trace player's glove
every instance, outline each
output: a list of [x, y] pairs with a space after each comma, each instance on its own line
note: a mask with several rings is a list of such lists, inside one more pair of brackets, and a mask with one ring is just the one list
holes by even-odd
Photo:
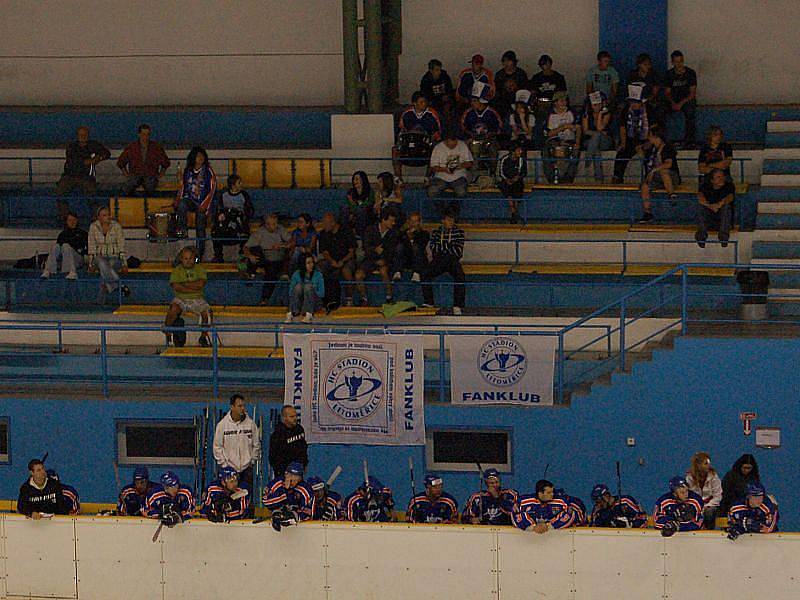
[[759, 520], [748, 517], [745, 517], [742, 524], [746, 532], [751, 533], [760, 533], [763, 523]]
[[661, 530], [662, 537], [670, 537], [675, 534], [678, 530], [679, 525], [676, 520], [672, 520], [667, 522]]
[[732, 526], [728, 529], [728, 533], [727, 535], [728, 539], [734, 541], [741, 535], [745, 532], [739, 525], [734, 525], [736, 526]]
[[272, 527], [277, 531], [281, 531], [282, 527], [296, 525], [299, 520], [297, 513], [287, 508], [281, 508], [274, 512], [272, 516]]
[[686, 503], [679, 503], [673, 513], [673, 517], [679, 522], [690, 522], [695, 520], [697, 515], [696, 509], [693, 505]]
[[337, 520], [336, 510], [334, 506], [329, 503], [326, 503], [325, 510], [323, 511], [322, 518], [323, 521], [333, 521]]
[[228, 522], [228, 515], [232, 510], [232, 503], [227, 499], [218, 499], [212, 503], [211, 509], [208, 514], [208, 520], [217, 523], [224, 523]]
[[617, 528], [631, 528], [632, 525], [628, 518], [623, 516], [618, 516], [613, 519], [611, 526]]
[[182, 521], [181, 515], [175, 509], [174, 505], [170, 504], [165, 504], [160, 519], [161, 523], [169, 528], [171, 528], [181, 523]]

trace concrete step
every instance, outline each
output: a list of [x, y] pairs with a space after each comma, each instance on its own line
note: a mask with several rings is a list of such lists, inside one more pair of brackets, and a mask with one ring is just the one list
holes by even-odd
[[800, 258], [773, 258], [751, 258], [751, 265], [756, 265], [785, 266], [800, 268]]
[[767, 159], [763, 161], [762, 173], [765, 174], [773, 175], [780, 174], [800, 174], [800, 159]]
[[791, 147], [785, 148], [764, 148], [762, 156], [763, 160], [774, 159], [796, 159], [800, 158], [800, 147], [795, 148]]
[[769, 291], [769, 296], [768, 301], [773, 302], [800, 302], [800, 287], [784, 288], [777, 288], [770, 286]]
[[769, 273], [770, 279], [770, 294], [773, 288], [780, 290], [796, 289], [800, 290], [800, 271], [772, 271]]
[[800, 132], [768, 132], [765, 137], [765, 145], [769, 148], [795, 148], [800, 147]]
[[793, 242], [770, 242], [758, 241], [753, 243], [752, 250], [752, 255], [753, 259], [780, 259], [793, 258], [800, 259], [800, 244]]
[[800, 187], [773, 187], [761, 188], [756, 195], [759, 201], [793, 201], [800, 200]]
[[788, 229], [800, 229], [800, 215], [796, 214], [758, 214], [756, 221], [756, 229], [779, 229], [783, 230]]
[[800, 132], [800, 120], [776, 120], [776, 121], [767, 121], [767, 133], [793, 132]]
[[757, 209], [758, 214], [800, 214], [800, 201], [780, 201], [776, 202], [759, 202]]
[[761, 187], [777, 187], [800, 186], [800, 174], [762, 174], [761, 181]]

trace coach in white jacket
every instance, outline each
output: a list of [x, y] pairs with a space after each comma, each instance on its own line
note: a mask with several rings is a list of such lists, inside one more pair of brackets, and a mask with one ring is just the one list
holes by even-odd
[[261, 445], [258, 427], [253, 420], [247, 415], [244, 397], [238, 393], [230, 397], [230, 410], [221, 420], [216, 427], [213, 445], [213, 454], [219, 468], [230, 466], [239, 473], [239, 482], [247, 483], [252, 492], [253, 478], [253, 465], [261, 456]]

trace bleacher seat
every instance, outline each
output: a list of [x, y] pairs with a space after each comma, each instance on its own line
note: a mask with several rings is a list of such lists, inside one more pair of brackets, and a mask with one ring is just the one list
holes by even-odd
[[264, 188], [287, 189], [299, 188], [304, 189], [309, 189], [331, 187], [330, 161], [326, 159], [230, 159], [229, 164], [229, 171], [240, 175], [244, 188], [260, 189]]

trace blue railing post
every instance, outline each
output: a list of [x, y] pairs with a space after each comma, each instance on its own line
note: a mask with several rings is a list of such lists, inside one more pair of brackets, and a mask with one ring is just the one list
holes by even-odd
[[101, 328], [100, 332], [101, 340], [101, 364], [102, 386], [103, 395], [104, 399], [109, 399], [108, 364], [106, 330], [105, 328]]
[[62, 321], [59, 320], [57, 325], [58, 327], [58, 351], [59, 353], [63, 353], [63, 325]]
[[625, 371], [626, 360], [625, 351], [625, 330], [626, 312], [625, 299], [623, 298], [620, 302], [620, 312], [619, 337], [620, 370]]
[[515, 249], [515, 266], [519, 266], [520, 256], [520, 240], [516, 240], [514, 241]]
[[623, 273], [625, 273], [627, 269], [627, 240], [623, 240], [622, 243], [622, 255]]
[[212, 382], [213, 396], [216, 401], [219, 397], [219, 376], [218, 353], [218, 336], [216, 328], [212, 328]]
[[557, 383], [558, 404], [564, 401], [564, 365], [565, 361], [564, 342], [564, 336], [563, 331], [559, 331], [558, 336], [558, 360]]
[[445, 334], [440, 332], [439, 335], [439, 401], [443, 403], [446, 401], [445, 396], [445, 371]]
[[29, 187], [33, 188], [33, 160], [30, 156], [27, 161], [28, 163], [28, 181]]
[[688, 269], [685, 265], [681, 265], [681, 294], [682, 298], [681, 303], [681, 335], [686, 335], [687, 331], [687, 324], [688, 308], [687, 304], [688, 294]]

